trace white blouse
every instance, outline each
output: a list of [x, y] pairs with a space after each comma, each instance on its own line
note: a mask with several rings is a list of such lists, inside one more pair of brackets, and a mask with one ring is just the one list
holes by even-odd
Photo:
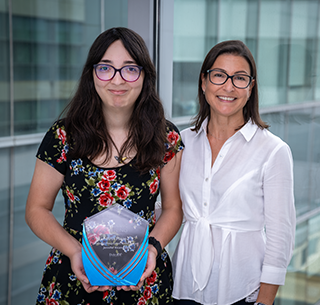
[[[213, 304], [224, 305], [231, 304], [247, 297], [259, 288], [261, 282], [278, 285], [284, 285], [286, 269], [290, 261], [294, 245], [295, 223], [295, 213], [293, 189], [293, 162], [289, 146], [266, 129], [262, 130], [250, 121], [225, 142], [211, 168], [211, 150], [206, 133], [207, 119], [197, 133], [188, 128], [181, 133], [185, 147], [182, 157], [180, 177], [180, 192], [182, 200], [185, 221], [181, 237], [173, 258], [174, 278], [173, 297], [177, 299], [190, 299], [206, 305]], [[252, 301], [256, 301], [257, 294]]]

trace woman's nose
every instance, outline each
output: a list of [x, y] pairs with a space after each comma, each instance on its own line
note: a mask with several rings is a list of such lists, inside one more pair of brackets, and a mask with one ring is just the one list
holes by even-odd
[[120, 71], [116, 71], [115, 75], [114, 76], [111, 81], [111, 82], [116, 84], [120, 84], [126, 81], [122, 78], [122, 77], [120, 73]]
[[224, 85], [225, 89], [228, 91], [232, 91], [234, 90], [234, 86], [231, 78], [228, 78], [225, 84]]

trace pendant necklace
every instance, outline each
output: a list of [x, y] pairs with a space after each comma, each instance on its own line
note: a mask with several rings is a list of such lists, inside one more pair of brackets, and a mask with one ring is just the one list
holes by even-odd
[[120, 157], [120, 153], [116, 145], [115, 144], [114, 142], [113, 144], [116, 150], [118, 155], [114, 156], [114, 157], [118, 163], [119, 164], [124, 164], [124, 161], [129, 158], [125, 156], [124, 155], [121, 159]]

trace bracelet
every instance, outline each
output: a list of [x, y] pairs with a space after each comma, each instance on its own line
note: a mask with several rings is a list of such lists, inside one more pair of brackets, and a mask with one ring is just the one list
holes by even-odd
[[259, 302], [255, 302], [254, 305], [266, 305], [263, 303]]
[[157, 251], [157, 259], [158, 259], [162, 252], [162, 248], [160, 242], [156, 239], [154, 237], [150, 236], [149, 239], [149, 244], [153, 245]]

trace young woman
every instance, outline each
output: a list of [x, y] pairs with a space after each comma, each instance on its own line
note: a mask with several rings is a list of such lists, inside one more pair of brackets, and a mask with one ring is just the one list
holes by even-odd
[[199, 77], [198, 94], [200, 109], [195, 121], [195, 127], [182, 131], [182, 138], [186, 147], [182, 155], [180, 178], [180, 190], [184, 214], [186, 220], [179, 244], [174, 255], [174, 287], [173, 296], [179, 305], [194, 304], [217, 305], [261, 303], [268, 305], [272, 305], [279, 285], [284, 285], [286, 270], [293, 251], [295, 224], [295, 212], [293, 192], [293, 163], [290, 149], [287, 144], [267, 130], [268, 125], [261, 120], [258, 110], [258, 85], [255, 61], [249, 49], [240, 41], [226, 41], [218, 44], [211, 49], [204, 60]]
[[[172, 282], [171, 265], [168, 255], [163, 249], [176, 233], [181, 225], [182, 213], [178, 186], [181, 152], [183, 145], [177, 129], [172, 123], [165, 120], [163, 108], [155, 89], [156, 73], [143, 39], [134, 32], [125, 28], [112, 28], [99, 35], [91, 47], [82, 74], [77, 91], [71, 101], [65, 117], [54, 123], [45, 136], [40, 146], [26, 207], [26, 221], [35, 234], [53, 247], [46, 264], [36, 304], [151, 304], [155, 303], [164, 304], [171, 303]], [[115, 203], [118, 203], [143, 217], [149, 221], [150, 241], [146, 268], [137, 286], [121, 287], [110, 287], [92, 286], [85, 274], [81, 257], [82, 225], [84, 219]], [[62, 227], [51, 213], [59, 189], [61, 189], [65, 200], [65, 219]], [[161, 190], [162, 214], [155, 223], [155, 202]]]

